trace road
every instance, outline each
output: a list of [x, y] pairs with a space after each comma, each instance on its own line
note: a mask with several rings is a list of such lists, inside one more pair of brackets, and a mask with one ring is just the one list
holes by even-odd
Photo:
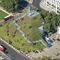
[[3, 40], [1, 38], [0, 40], [0, 44], [7, 48], [8, 52], [11, 57], [15, 57], [11, 60], [31, 60], [27, 57], [26, 56], [26, 55], [20, 52], [7, 43]]

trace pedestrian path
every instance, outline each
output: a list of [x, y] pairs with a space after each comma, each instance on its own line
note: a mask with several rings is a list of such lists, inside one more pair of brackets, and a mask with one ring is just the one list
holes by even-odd
[[15, 18], [15, 20], [13, 22], [15, 26], [16, 26], [18, 31], [21, 33], [25, 40], [27, 40], [28, 43], [31, 43], [31, 41], [29, 41], [25, 35], [25, 33], [20, 29], [20, 25], [19, 25], [15, 22], [22, 19], [21, 18], [25, 17], [28, 13], [22, 13], [22, 15]]
[[[8, 43], [1, 38], [0, 39], [0, 44], [7, 48], [9, 55], [9, 56], [14, 57], [15, 55], [16, 60], [20, 60], [21, 57], [21, 60], [31, 60], [27, 57], [29, 56], [25, 56], [27, 55], [21, 51], [18, 50]], [[13, 59], [14, 59], [14, 58], [13, 57]]]
[[1, 10], [9, 15], [10, 13], [5, 10], [1, 7], [0, 6], [0, 10]]
[[55, 41], [53, 44], [53, 46], [49, 48], [48, 47], [44, 49], [42, 49], [44, 50], [40, 52], [40, 51], [37, 53], [31, 52], [26, 55], [29, 56], [32, 58], [39, 58], [40, 56], [40, 58], [45, 56], [50, 57], [53, 59], [60, 59], [60, 42], [59, 41]]

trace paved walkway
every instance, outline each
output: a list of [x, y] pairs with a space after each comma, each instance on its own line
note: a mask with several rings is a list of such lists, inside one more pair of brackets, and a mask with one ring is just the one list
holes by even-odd
[[35, 43], [41, 42], [46, 48], [47, 44], [41, 40], [32, 41]]
[[28, 13], [22, 13], [22, 15], [15, 18], [15, 20], [13, 22], [15, 26], [16, 26], [18, 31], [21, 33], [25, 40], [27, 40], [28, 43], [31, 43], [31, 41], [29, 41], [25, 35], [25, 33], [20, 29], [20, 25], [19, 25], [15, 22], [22, 19], [21, 18], [25, 17]]
[[30, 52], [32, 53], [26, 54], [32, 58], [36, 58], [45, 56], [50, 57], [53, 59], [58, 59], [56, 58], [60, 59], [60, 41], [55, 41], [53, 44], [53, 46], [49, 48], [45, 48], [42, 52], [36, 53]]
[[0, 10], [1, 10], [6, 13], [9, 14], [11, 14], [5, 10], [1, 7], [0, 6]]
[[[29, 13], [22, 13], [22, 16], [20, 16], [16, 17], [14, 21], [13, 22], [17, 28], [17, 29], [22, 35], [26, 40], [27, 38], [25, 36], [24, 32], [20, 29], [20, 25], [19, 25], [15, 22], [22, 19], [20, 18], [22, 18], [28, 14]], [[0, 6], [0, 10], [1, 10], [6, 13], [9, 14], [11, 14], [5, 10], [1, 7]]]
[[[12, 60], [30, 60], [24, 53], [19, 51], [19, 50], [16, 49], [12, 46], [3, 40], [2, 38], [0, 38], [0, 45], [2, 45], [7, 48], [8, 52], [12, 59]], [[15, 57], [13, 58], [13, 57]], [[15, 59], [14, 59], [15, 58]]]

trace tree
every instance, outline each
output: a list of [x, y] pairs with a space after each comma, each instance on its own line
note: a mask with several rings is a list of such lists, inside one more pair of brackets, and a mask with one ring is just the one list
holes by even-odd
[[9, 40], [9, 44], [12, 44], [12, 42], [13, 41]]
[[48, 32], [54, 32], [52, 33], [56, 32], [57, 28], [60, 24], [60, 15], [56, 15], [56, 14], [52, 12], [53, 13], [48, 13], [46, 17], [44, 19], [45, 24], [44, 25], [44, 30]]
[[60, 25], [60, 14], [58, 15], [57, 16], [57, 22], [58, 24], [56, 25]]
[[52, 18], [51, 14], [49, 14], [43, 19], [45, 19], [44, 22], [45, 22], [44, 26], [44, 30], [48, 32], [49, 32], [50, 28], [51, 18]]
[[51, 21], [50, 25], [50, 29], [52, 32], [56, 32], [57, 26], [56, 27], [57, 23], [57, 17], [56, 16], [52, 18]]
[[6, 10], [12, 12], [10, 11], [15, 11], [17, 9], [18, 5], [18, 0], [2, 0], [0, 4], [2, 7], [6, 9]]
[[46, 17], [48, 12], [44, 10], [40, 10], [42, 11], [40, 13], [43, 19]]

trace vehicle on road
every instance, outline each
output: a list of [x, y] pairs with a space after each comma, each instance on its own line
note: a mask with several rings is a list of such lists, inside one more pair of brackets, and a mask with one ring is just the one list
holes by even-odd
[[1, 44], [0, 46], [0, 51], [4, 52], [5, 50], [5, 49]]

